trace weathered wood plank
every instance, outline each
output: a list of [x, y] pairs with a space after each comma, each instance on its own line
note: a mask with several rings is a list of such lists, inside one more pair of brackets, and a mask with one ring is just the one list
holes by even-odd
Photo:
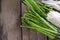
[[23, 40], [30, 40], [30, 35], [29, 31], [31, 30], [24, 28], [23, 29], [22, 31], [23, 33], [22, 32]]
[[45, 40], [45, 36], [42, 34], [38, 32], [37, 31], [38, 40]]
[[[26, 28], [22, 28], [22, 40], [29, 40], [29, 35], [31, 35], [27, 33], [30, 31]], [[27, 8], [22, 2], [22, 13], [23, 15], [24, 11], [28, 10], [25, 8]], [[24, 24], [23, 22], [22, 26]]]
[[3, 29], [3, 25], [1, 23], [1, 0], [0, 1], [0, 40], [2, 40]]
[[30, 29], [30, 40], [38, 40], [37, 31], [35, 30]]
[[20, 32], [19, 27], [17, 27], [18, 15], [19, 17], [20, 11], [20, 6], [19, 8], [20, 3], [19, 2], [21, 1], [17, 0], [2, 0], [2, 6], [1, 4], [2, 10], [1, 18], [3, 26], [3, 36], [2, 40], [22, 40], [19, 38]]
[[[2, 40], [2, 35], [3, 35], [3, 25], [1, 24], [1, 16], [0, 16], [0, 40]], [[0, 12], [1, 13], [1, 12]], [[1, 14], [0, 14], [1, 15]]]

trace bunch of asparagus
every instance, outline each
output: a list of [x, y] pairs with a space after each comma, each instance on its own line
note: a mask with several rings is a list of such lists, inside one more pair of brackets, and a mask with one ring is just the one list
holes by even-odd
[[48, 13], [53, 10], [53, 8], [48, 6], [48, 5], [45, 4], [35, 0], [23, 0], [23, 3], [29, 7], [29, 10], [25, 12], [22, 18], [22, 20], [25, 24], [26, 26], [24, 27], [29, 28], [36, 30], [41, 33], [42, 33], [52, 39], [59, 38], [56, 40], [59, 40], [60, 38], [60, 37], [56, 35], [60, 35], [60, 33], [58, 33], [58, 28], [47, 20], [46, 18]]

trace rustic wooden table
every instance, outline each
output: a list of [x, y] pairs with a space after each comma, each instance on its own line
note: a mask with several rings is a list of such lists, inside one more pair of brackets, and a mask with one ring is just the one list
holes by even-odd
[[[24, 25], [23, 24], [21, 20], [21, 16], [22, 17], [25, 10], [29, 10], [28, 9], [21, 1], [23, 0], [1, 0], [0, 4], [1, 3], [0, 9], [1, 7], [0, 18], [0, 25], [1, 23], [0, 30], [0, 40], [48, 40], [48, 38], [44, 35], [40, 33], [37, 32], [37, 31], [30, 29], [25, 28], [21, 28], [20, 25]], [[42, 0], [38, 0], [40, 1]]]

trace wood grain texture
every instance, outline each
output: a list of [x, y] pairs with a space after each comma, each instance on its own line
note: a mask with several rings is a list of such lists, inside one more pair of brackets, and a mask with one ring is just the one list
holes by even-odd
[[30, 40], [38, 40], [37, 31], [35, 30], [30, 29]]
[[[0, 16], [0, 40], [2, 40], [2, 35], [3, 35], [3, 25], [1, 25], [1, 16]], [[1, 13], [1, 12], [0, 12]], [[0, 14], [1, 15], [1, 14]]]
[[38, 40], [45, 40], [45, 36], [42, 34], [38, 32], [37, 31]]
[[20, 36], [20, 31], [18, 26], [17, 25], [18, 17], [20, 14], [20, 8], [19, 4], [20, 6], [20, 1], [18, 0], [2, 0], [1, 10], [2, 9], [1, 13], [2, 11], [1, 18], [3, 26], [3, 35], [2, 40], [21, 40], [19, 36]]
[[1, 25], [1, 0], [0, 1], [0, 40], [2, 40], [3, 29], [3, 25]]
[[[26, 28], [22, 28], [22, 40], [29, 40], [29, 35], [31, 35], [27, 33], [30, 31]], [[27, 10], [27, 7], [22, 3], [22, 14], [25, 13], [23, 12]], [[22, 23], [22, 25], [23, 25], [23, 24]], [[23, 16], [23, 15], [22, 15], [22, 16]]]

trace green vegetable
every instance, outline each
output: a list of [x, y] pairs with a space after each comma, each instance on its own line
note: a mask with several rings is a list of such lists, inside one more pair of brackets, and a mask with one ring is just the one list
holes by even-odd
[[[25, 4], [29, 7], [29, 11], [25, 12], [22, 18], [22, 21], [27, 25], [24, 27], [34, 29], [38, 31], [39, 32], [43, 33], [44, 34], [50, 38], [53, 39], [55, 38], [57, 34], [59, 35], [58, 31], [56, 27], [46, 20], [47, 13], [52, 10], [53, 10], [53, 9], [45, 4], [39, 2], [35, 0], [23, 0], [24, 4]], [[59, 37], [58, 36], [58, 38], [59, 38]]]

